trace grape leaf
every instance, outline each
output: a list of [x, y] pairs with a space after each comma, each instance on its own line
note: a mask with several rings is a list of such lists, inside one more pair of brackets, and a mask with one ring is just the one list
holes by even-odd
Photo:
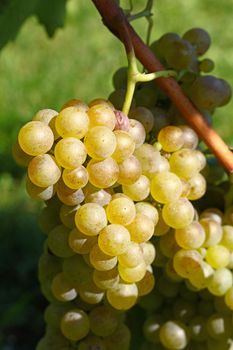
[[55, 32], [58, 27], [62, 27], [64, 24], [65, 16], [66, 4], [66, 0], [39, 0], [37, 6], [36, 13], [41, 23], [44, 25], [49, 36], [53, 36]]
[[37, 16], [41, 24], [43, 24], [49, 36], [53, 35], [58, 27], [64, 26], [65, 12], [66, 0], [0, 0], [0, 48], [7, 44], [8, 41], [15, 39], [16, 36], [20, 28], [23, 23], [29, 16], [33, 15]]

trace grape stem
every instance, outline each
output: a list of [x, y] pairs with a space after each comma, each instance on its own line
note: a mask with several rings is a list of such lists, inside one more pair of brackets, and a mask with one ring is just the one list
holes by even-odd
[[128, 60], [128, 74], [127, 85], [126, 94], [123, 107], [122, 110], [124, 114], [128, 115], [131, 105], [136, 85], [137, 82], [148, 82], [158, 78], [163, 77], [175, 76], [177, 75], [175, 71], [170, 70], [166, 70], [152, 73], [140, 73], [138, 69], [136, 59], [133, 48], [132, 51], [129, 52], [127, 56]]
[[[202, 115], [193, 105], [184, 93], [178, 83], [174, 79], [161, 77], [156, 80], [160, 87], [172, 101], [176, 107], [213, 153], [222, 165], [228, 172], [233, 173], [233, 155], [229, 148], [215, 131], [207, 124]], [[92, 0], [92, 1], [101, 15], [104, 23], [112, 33], [124, 43], [125, 47], [129, 47], [129, 41], [131, 42], [130, 47], [133, 47], [136, 56], [146, 69], [150, 72], [163, 71], [164, 67], [145, 43], [140, 38], [129, 23], [122, 9], [117, 4], [115, 0]], [[127, 31], [127, 36], [123, 33]], [[127, 50], [128, 54], [131, 50]]]

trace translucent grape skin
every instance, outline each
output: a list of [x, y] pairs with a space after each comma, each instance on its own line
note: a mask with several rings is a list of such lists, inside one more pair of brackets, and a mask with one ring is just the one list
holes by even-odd
[[108, 301], [112, 306], [118, 310], [127, 310], [129, 309], [136, 303], [138, 295], [138, 290], [136, 284], [130, 283], [132, 284], [128, 284], [120, 283], [114, 288], [110, 288], [112, 289], [107, 290], [107, 297]]
[[180, 197], [182, 193], [182, 183], [179, 178], [178, 176], [171, 172], [161, 172], [163, 173], [159, 173], [154, 176], [151, 182], [151, 194], [153, 198], [157, 201], [161, 203], [168, 203], [172, 201], [174, 201]]
[[90, 328], [89, 319], [87, 315], [84, 311], [77, 309], [73, 309], [69, 311], [63, 316], [61, 323], [61, 330], [64, 336], [70, 340], [75, 341], [77, 341], [85, 337], [88, 333]]
[[130, 233], [131, 239], [133, 241], [137, 243], [142, 243], [147, 241], [153, 236], [154, 232], [154, 225], [153, 221], [146, 216], [142, 214], [138, 213], [135, 217], [131, 224], [127, 226], [128, 229]]
[[116, 256], [124, 253], [127, 249], [128, 245], [130, 241], [130, 234], [128, 230], [123, 226], [118, 224], [111, 224], [107, 226], [100, 232], [98, 239], [98, 243], [101, 250], [106, 254], [112, 256]]
[[178, 321], [168, 321], [162, 325], [159, 333], [161, 342], [166, 348], [174, 350], [176, 349], [181, 350], [185, 348], [189, 341], [188, 332], [184, 324]]
[[185, 249], [196, 249], [202, 246], [205, 240], [205, 232], [203, 228], [200, 223], [196, 221], [197, 222], [193, 221], [190, 225], [185, 227], [182, 229], [177, 229], [175, 232], [175, 238], [179, 246]]
[[20, 130], [18, 136], [18, 141], [20, 146], [25, 153], [32, 156], [36, 156], [44, 154], [51, 149], [52, 145], [53, 145], [54, 139], [53, 133], [49, 126], [42, 122], [38, 121], [31, 121], [24, 125]]
[[119, 262], [118, 267], [119, 274], [122, 280], [128, 283], [135, 283], [140, 281], [145, 276], [146, 272], [146, 265], [144, 261], [143, 261], [134, 267], [126, 267], [121, 265]]
[[72, 137], [66, 137], [58, 142], [55, 147], [54, 151], [55, 157], [57, 161], [63, 168], [68, 169], [74, 169], [78, 167], [84, 163], [86, 159], [87, 155], [87, 153], [84, 144], [79, 139]]
[[158, 141], [162, 146], [163, 150], [167, 152], [172, 152], [176, 151], [182, 147], [184, 143], [183, 134], [182, 130], [179, 127], [175, 126], [168, 126], [161, 129], [158, 135]]
[[81, 109], [77, 106], [68, 106], [70, 107], [63, 108], [58, 115], [55, 122], [56, 129], [60, 136], [65, 137], [74, 137], [80, 139], [82, 139], [86, 134], [88, 130], [89, 124], [89, 119], [87, 114], [86, 111], [85, 111]]
[[134, 219], [136, 214], [136, 210], [134, 204], [132, 200], [128, 198], [121, 197], [119, 198], [115, 198], [114, 200], [110, 201], [106, 209], [106, 211], [107, 217], [110, 223], [115, 224], [120, 224], [126, 226], [130, 224]]
[[135, 147], [135, 142], [131, 135], [127, 132], [122, 130], [116, 130], [115, 129], [114, 134], [116, 138], [116, 146], [115, 150], [112, 155], [112, 158], [116, 160], [118, 163], [123, 161], [132, 155], [134, 151]]
[[88, 153], [91, 157], [97, 160], [100, 160], [108, 158], [112, 155], [116, 148], [117, 144], [116, 138], [114, 133], [108, 128], [104, 126], [97, 126], [92, 128], [91, 128], [86, 135], [84, 141], [85, 146]]
[[130, 185], [123, 185], [122, 188], [124, 194], [125, 194], [133, 200], [136, 201], [141, 201], [147, 198], [150, 192], [150, 182], [148, 178], [144, 175], [141, 175], [138, 179], [137, 181]]
[[162, 213], [164, 221], [170, 226], [176, 229], [181, 229], [189, 225], [193, 221], [194, 215], [194, 209], [191, 203], [185, 198], [180, 198], [176, 201], [165, 204], [162, 210]]
[[110, 256], [104, 253], [100, 248], [98, 244], [96, 244], [91, 248], [90, 253], [90, 261], [93, 266], [96, 270], [103, 271], [111, 270], [112, 269], [116, 266], [117, 262], [117, 257], [115, 256]]
[[55, 298], [59, 300], [60, 301], [65, 302], [73, 300], [76, 298], [77, 294], [76, 290], [73, 287], [66, 278], [64, 274], [63, 273], [59, 273], [61, 274], [56, 275], [53, 280], [51, 286], [52, 293], [54, 294]]
[[118, 256], [118, 260], [121, 265], [126, 267], [130, 267], [131, 268], [136, 266], [140, 264], [143, 259], [143, 255], [141, 246], [138, 243], [134, 242], [130, 242], [130, 243], [127, 248], [126, 252]]
[[53, 157], [47, 154], [42, 154], [44, 155], [39, 155], [33, 158], [30, 162], [28, 166], [28, 176], [32, 183], [40, 187], [48, 187], [55, 184], [59, 179], [61, 175], [61, 171], [60, 168]]
[[139, 160], [133, 155], [128, 158], [122, 162], [118, 164], [119, 166], [119, 173], [118, 178], [117, 180], [119, 184], [126, 185], [131, 185], [135, 183], [139, 179], [142, 174], [142, 168]]
[[100, 161], [92, 159], [89, 162], [87, 166], [87, 170], [89, 175], [89, 179], [90, 183], [99, 188], [106, 188], [110, 187], [116, 183], [118, 179], [119, 173], [119, 167], [117, 163], [112, 157]]
[[115, 129], [116, 119], [113, 109], [110, 105], [110, 104], [109, 100], [104, 103], [100, 101], [98, 101], [100, 102], [93, 105], [93, 102], [91, 102], [91, 105], [88, 111], [88, 115], [90, 122], [90, 126], [91, 128], [97, 126], [103, 126], [107, 127], [111, 130]]
[[85, 167], [81, 165], [77, 168], [71, 170], [65, 169], [64, 170], [62, 176], [63, 180], [66, 185], [72, 189], [78, 189], [82, 188], [87, 185], [88, 179], [88, 173]]
[[75, 216], [75, 222], [78, 229], [83, 233], [89, 236], [94, 236], [98, 234], [107, 224], [107, 219], [105, 211], [102, 206], [99, 205], [95, 203], [86, 203], [79, 208]]

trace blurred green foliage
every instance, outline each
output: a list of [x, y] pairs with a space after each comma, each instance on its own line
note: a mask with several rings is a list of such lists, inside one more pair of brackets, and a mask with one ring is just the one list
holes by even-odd
[[[40, 207], [27, 198], [24, 188], [24, 170], [18, 168], [11, 156], [11, 149], [20, 126], [32, 118], [39, 109], [48, 108], [58, 109], [66, 100], [76, 97], [87, 101], [97, 97], [107, 97], [112, 90], [111, 78], [115, 70], [126, 63], [123, 47], [102, 24], [99, 16], [91, 2], [84, 0], [69, 0], [67, 4], [67, 13], [65, 27], [58, 30], [53, 38], [49, 39], [44, 28], [38, 22], [37, 17], [29, 17], [22, 26], [15, 40], [7, 44], [0, 54], [0, 222], [0, 236], [1, 240], [0, 251], [1, 260], [0, 267], [1, 278], [0, 297], [1, 303], [0, 316], [0, 348], [4, 350], [25, 349], [34, 349], [35, 343], [43, 330], [42, 313], [45, 303], [39, 292], [36, 277], [36, 264], [42, 248], [43, 240], [35, 220]], [[203, 27], [212, 35], [212, 46], [206, 56], [215, 60], [216, 66], [214, 74], [227, 80], [233, 88], [233, 24], [232, 20], [233, 2], [228, 0], [194, 0], [184, 1], [156, 0], [154, 8], [154, 25], [152, 35], [153, 40], [158, 38], [163, 32], [174, 31], [181, 34], [191, 27]], [[233, 101], [228, 106], [216, 112], [214, 119], [215, 127], [228, 144], [233, 146], [233, 120], [232, 113]], [[146, 35], [146, 19], [140, 19], [134, 24], [143, 39]], [[144, 6], [145, 0], [135, 0], [137, 10]], [[124, 0], [122, 3], [124, 7], [128, 7], [128, 1]]]

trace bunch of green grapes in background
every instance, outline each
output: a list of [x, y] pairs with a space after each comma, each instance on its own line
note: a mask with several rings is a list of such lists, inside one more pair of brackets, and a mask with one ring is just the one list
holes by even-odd
[[[75, 99], [66, 102], [59, 112], [49, 109], [39, 110], [31, 120], [20, 129], [17, 142], [13, 148], [13, 155], [17, 163], [27, 168], [26, 189], [31, 198], [45, 202], [39, 218], [40, 228], [45, 235], [44, 248], [38, 265], [38, 275], [42, 292], [49, 304], [45, 311], [46, 332], [38, 344], [36, 350], [54, 349], [59, 350], [126, 350], [131, 348], [143, 350], [150, 349], [180, 350], [185, 349], [228, 349], [233, 339], [232, 323], [233, 297], [233, 208], [203, 208], [202, 198], [209, 195], [209, 175], [206, 157], [199, 147], [199, 137], [180, 117], [172, 104], [154, 83], [138, 84], [128, 117], [121, 111], [125, 94], [127, 73], [125, 68], [121, 68], [113, 77], [115, 90], [108, 99], [95, 99], [88, 103]], [[229, 85], [221, 79], [200, 73], [212, 70], [213, 64], [209, 59], [198, 59], [210, 46], [210, 37], [203, 29], [191, 29], [181, 38], [175, 33], [165, 34], [151, 46], [167, 68], [177, 70], [177, 79], [191, 99], [208, 118], [215, 108], [226, 104], [232, 94]], [[138, 335], [137, 319], [134, 315], [134, 310], [140, 315], [141, 329], [140, 341], [134, 342]], [[228, 188], [226, 184], [218, 180], [217, 190]]]

